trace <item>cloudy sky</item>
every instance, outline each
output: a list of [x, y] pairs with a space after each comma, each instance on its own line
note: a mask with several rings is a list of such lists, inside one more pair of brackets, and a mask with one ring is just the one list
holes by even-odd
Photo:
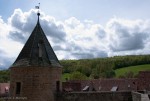
[[0, 68], [7, 68], [14, 62], [26, 41], [31, 33], [37, 22], [37, 18], [35, 6], [37, 6], [39, 2], [41, 3], [40, 8], [41, 15], [40, 18], [40, 22], [43, 29], [58, 58], [61, 59], [77, 59], [88, 58], [109, 57], [121, 55], [129, 55], [150, 54], [150, 5], [150, 0], [40, 0], [0, 0]]

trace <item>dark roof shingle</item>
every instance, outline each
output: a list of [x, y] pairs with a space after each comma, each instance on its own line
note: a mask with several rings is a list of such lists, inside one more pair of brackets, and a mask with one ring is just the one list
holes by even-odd
[[23, 48], [18, 57], [11, 67], [30, 66], [48, 66], [63, 67], [60, 64], [60, 63], [51, 46], [42, 28], [41, 27], [39, 20], [39, 15], [38, 17], [38, 21], [34, 29], [26, 43]]

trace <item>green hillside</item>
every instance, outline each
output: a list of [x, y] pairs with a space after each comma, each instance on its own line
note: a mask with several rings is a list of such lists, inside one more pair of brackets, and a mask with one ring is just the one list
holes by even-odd
[[143, 65], [131, 66], [118, 69], [115, 70], [116, 76], [117, 77], [124, 76], [128, 74], [129, 72], [131, 74], [132, 72], [133, 76], [136, 76], [139, 72], [140, 71], [149, 71], [150, 69], [150, 64], [145, 64], [147, 65]]
[[[118, 56], [103, 58], [86, 59], [72, 60], [60, 60], [60, 62], [63, 67], [63, 72], [62, 81], [65, 81], [67, 77], [67, 79], [94, 79], [105, 78], [122, 77], [133, 77], [138, 74], [138, 71], [145, 70], [150, 70], [150, 59], [150, 55], [132, 55], [128, 56]], [[7, 70], [0, 70], [0, 82], [5, 82], [9, 81], [9, 71]], [[148, 63], [149, 65], [147, 65]]]
[[[85, 77], [82, 75], [84, 75], [89, 78], [93, 79], [104, 78], [111, 78], [116, 77], [115, 70], [120, 69], [126, 67], [132, 66], [143, 65], [150, 64], [150, 55], [132, 55], [128, 56], [118, 56], [103, 58], [88, 59], [72, 60], [62, 60], [60, 61], [63, 66], [63, 74], [70, 73], [68, 74], [74, 75], [71, 77], [79, 77], [77, 76]], [[128, 71], [125, 76], [126, 77], [131, 77], [133, 74], [132, 72], [128, 73]], [[73, 72], [77, 72], [77, 71], [83, 74], [75, 73]], [[135, 76], [136, 74], [136, 73], [134, 74]], [[118, 73], [117, 76], [118, 78]], [[64, 77], [66, 76], [65, 74]]]

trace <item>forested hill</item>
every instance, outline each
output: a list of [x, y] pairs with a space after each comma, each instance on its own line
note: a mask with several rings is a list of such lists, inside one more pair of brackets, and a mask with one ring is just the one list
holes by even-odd
[[76, 71], [78, 71], [83, 74], [87, 76], [88, 77], [97, 78], [102, 77], [107, 78], [114, 77], [115, 75], [115, 74], [114, 70], [125, 67], [132, 66], [147, 64], [150, 64], [150, 55], [132, 55], [128, 56], [118, 56], [106, 58], [87, 59], [73, 60], [61, 60], [61, 64], [64, 66], [63, 69], [63, 73], [72, 73]]
[[[128, 56], [118, 56], [106, 58], [101, 58], [89, 59], [71, 60], [62, 60], [60, 61], [63, 66], [63, 74], [71, 75], [68, 77], [71, 79], [84, 79], [89, 78], [87, 79], [95, 78], [93, 79], [102, 78], [108, 78], [115, 77], [115, 71], [116, 69], [131, 66], [133, 66], [146, 64], [150, 64], [150, 55], [132, 55]], [[9, 71], [7, 70], [2, 70], [4, 71], [0, 71], [0, 82], [5, 82], [9, 80]]]

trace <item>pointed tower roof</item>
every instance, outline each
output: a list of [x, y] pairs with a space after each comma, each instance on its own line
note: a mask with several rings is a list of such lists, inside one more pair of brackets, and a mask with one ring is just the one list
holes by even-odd
[[44, 66], [42, 67], [48, 66], [61, 67], [60, 63], [51, 46], [42, 28], [41, 27], [39, 20], [40, 13], [36, 14], [38, 15], [38, 20], [36, 25], [34, 29], [26, 43], [23, 48], [16, 60], [13, 64], [12, 67], [19, 67], [23, 66], [21, 67], [34, 66]]

